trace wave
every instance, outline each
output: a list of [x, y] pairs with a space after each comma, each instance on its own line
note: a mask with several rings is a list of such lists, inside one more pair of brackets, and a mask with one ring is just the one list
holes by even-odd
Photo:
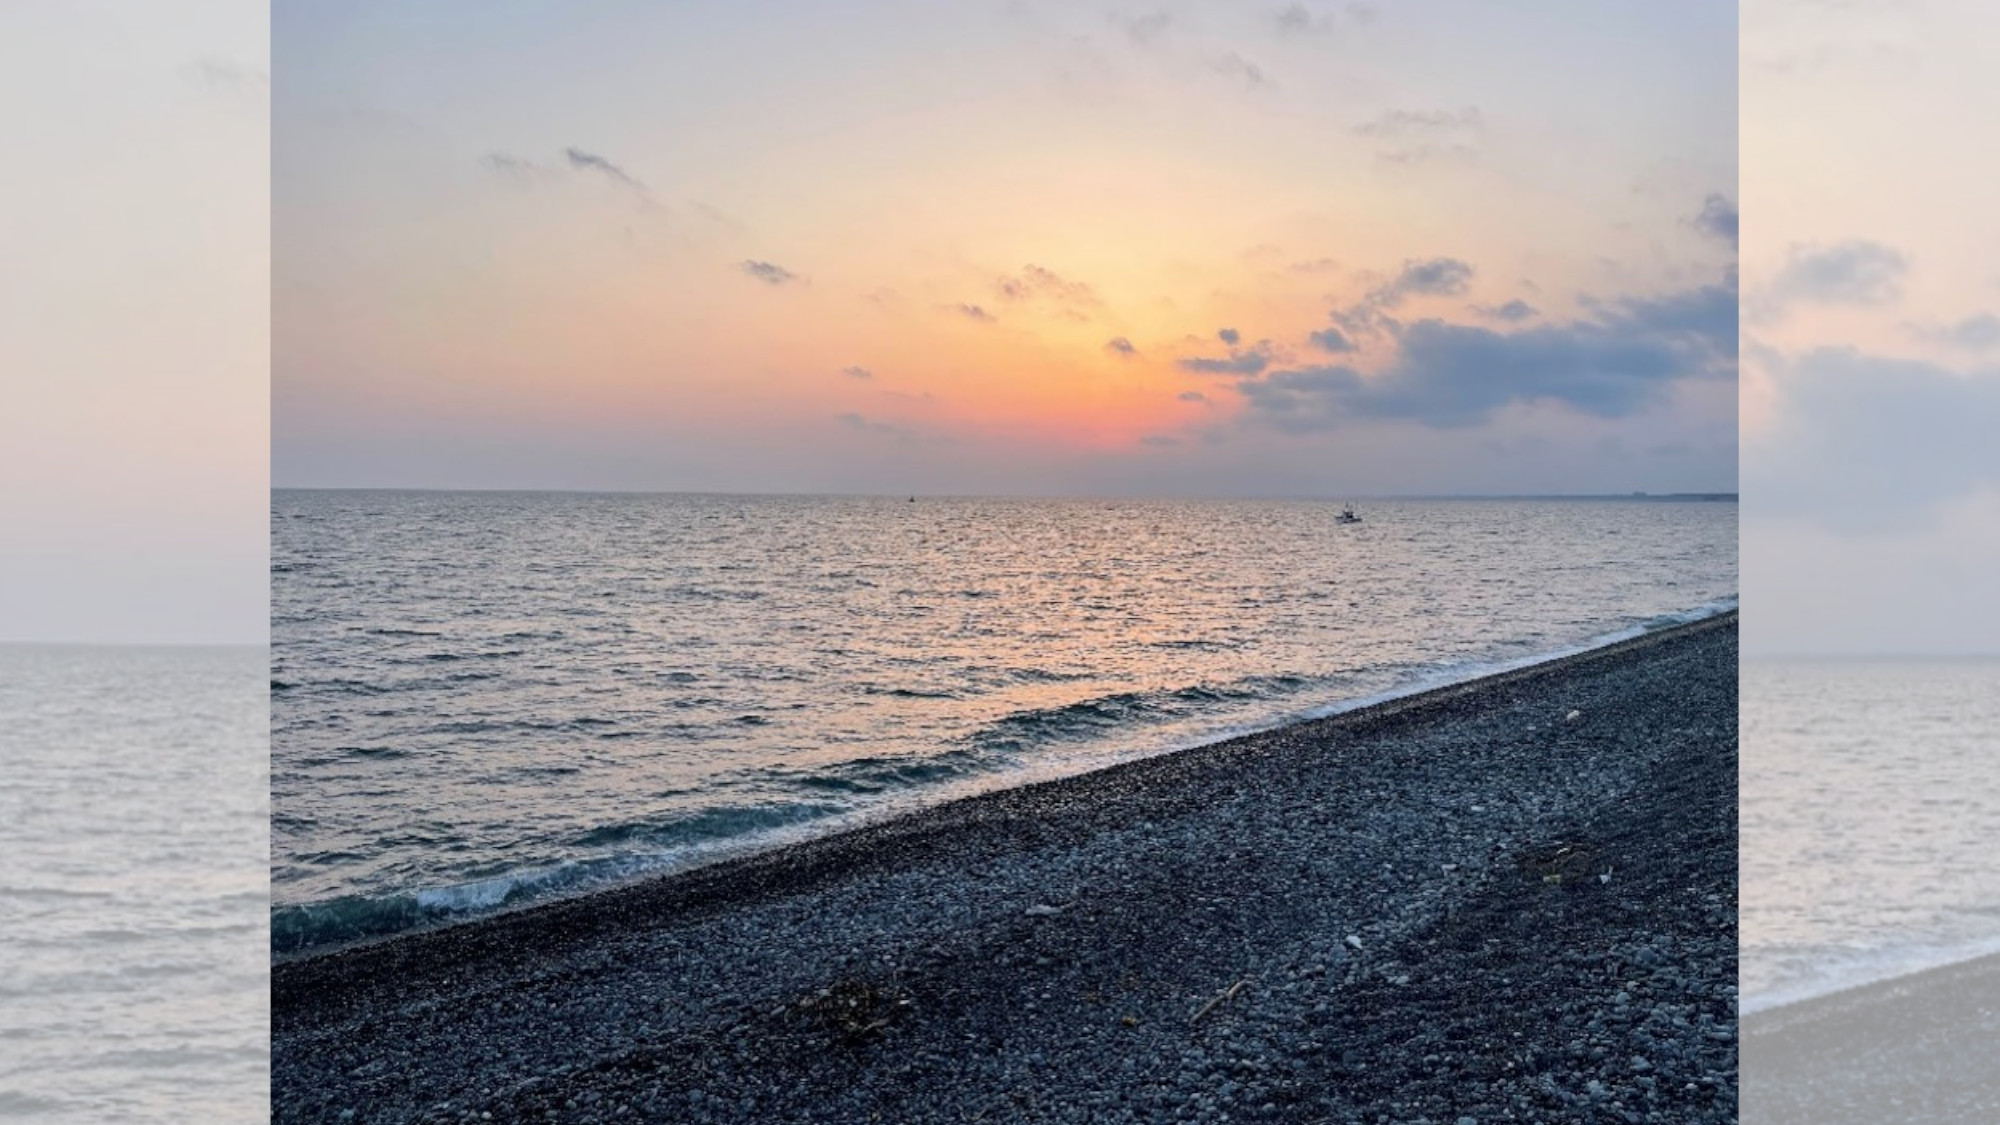
[[[687, 866], [714, 856], [749, 851], [993, 788], [1080, 773], [1121, 761], [1179, 750], [1340, 713], [1556, 659], [1732, 612], [1738, 600], [1732, 595], [1679, 612], [1641, 619], [1566, 647], [1544, 648], [1510, 659], [1468, 659], [1315, 674], [1281, 673], [1139, 691], [1117, 692], [1004, 714], [928, 754], [862, 757], [807, 766], [768, 766], [708, 780], [699, 790], [658, 794], [661, 799], [755, 794], [753, 801], [673, 809], [589, 827], [560, 842], [560, 851], [582, 853], [563, 862], [405, 892], [348, 895], [318, 902], [273, 907], [270, 945], [279, 956], [327, 945], [386, 936], [604, 886], [610, 882]], [[561, 722], [445, 723], [432, 729], [464, 734], [529, 729], [598, 730], [613, 720], [591, 718]], [[1011, 668], [1009, 677], [1045, 683], [1080, 678]], [[320, 855], [301, 857], [321, 865], [364, 857]], [[732, 722], [762, 721], [760, 716], [742, 715]]]

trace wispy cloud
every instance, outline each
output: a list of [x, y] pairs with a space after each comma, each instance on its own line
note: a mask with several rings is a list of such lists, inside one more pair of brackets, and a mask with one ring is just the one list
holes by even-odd
[[997, 319], [981, 305], [968, 303], [957, 303], [959, 304], [942, 306], [947, 310], [971, 320], [983, 323], [994, 323]]
[[1928, 342], [1970, 352], [1984, 352], [2000, 346], [2000, 318], [1990, 313], [1980, 313], [1950, 324], [1910, 326], [1911, 335]]
[[782, 286], [799, 280], [793, 272], [771, 262], [758, 260], [745, 260], [739, 264], [739, 268], [748, 275], [756, 279], [775, 286]]
[[1477, 143], [1485, 128], [1484, 116], [1477, 107], [1451, 111], [1394, 109], [1354, 126], [1353, 133], [1378, 141], [1377, 157], [1387, 163], [1414, 164], [1444, 161], [1469, 162], [1479, 158]]
[[1899, 299], [1909, 267], [1907, 256], [1890, 246], [1857, 238], [1829, 246], [1793, 247], [1779, 271], [1747, 304], [1746, 310], [1754, 320], [1768, 322], [1782, 318], [1793, 305], [1808, 304], [1859, 307], [1888, 305]]
[[1262, 67], [1234, 52], [1227, 52], [1210, 59], [1210, 66], [1215, 72], [1239, 83], [1249, 89], [1256, 89], [1265, 86], [1268, 81]]
[[567, 147], [564, 154], [570, 166], [580, 171], [594, 172], [642, 192], [647, 190], [645, 185], [605, 157], [584, 151], [575, 147]]
[[1025, 266], [1018, 275], [1004, 276], [996, 280], [994, 287], [1000, 299], [1011, 302], [1039, 301], [1077, 320], [1087, 319], [1102, 308], [1103, 302], [1088, 283], [1066, 279], [1049, 269], [1032, 263]]
[[1106, 349], [1122, 357], [1132, 357], [1138, 354], [1135, 346], [1126, 338], [1121, 336], [1109, 340], [1105, 345]]
[[841, 368], [841, 374], [851, 378], [863, 380], [872, 379], [874, 372], [864, 367], [852, 365]]
[[1113, 13], [1110, 17], [1111, 22], [1121, 30], [1132, 43], [1143, 46], [1149, 45], [1158, 39], [1166, 32], [1173, 22], [1172, 13], [1165, 11], [1157, 11], [1136, 16]]
[[916, 432], [906, 427], [883, 421], [869, 418], [857, 412], [845, 412], [837, 415], [837, 421], [847, 428], [857, 432], [885, 436], [905, 442], [913, 442], [917, 436]]

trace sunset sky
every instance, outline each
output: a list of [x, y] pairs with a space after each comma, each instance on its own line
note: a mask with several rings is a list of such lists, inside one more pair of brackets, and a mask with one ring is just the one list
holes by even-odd
[[1746, 0], [1743, 11], [1743, 317], [1744, 367], [1742, 561], [1746, 649], [1750, 654], [2000, 653], [2000, 334], [2000, 222], [1991, 203], [1998, 168], [1987, 140], [2000, 113], [1991, 46], [2000, 40], [2000, 9], [1979, 0]]
[[1736, 8], [1734, 4], [1222, 3], [1129, 8], [1027, 3], [488, 4], [280, 4], [274, 20], [272, 480], [279, 486], [535, 487], [693, 490], [1258, 495], [1734, 489], [1736, 476]]

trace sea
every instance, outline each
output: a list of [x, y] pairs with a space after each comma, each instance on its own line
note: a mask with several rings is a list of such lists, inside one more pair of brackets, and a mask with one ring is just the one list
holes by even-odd
[[2000, 869], [1993, 852], [2000, 825], [2000, 660], [1752, 661], [1741, 666], [1740, 864], [1741, 868], [1740, 1008], [1753, 1012], [2000, 951]]
[[260, 1122], [268, 1119], [268, 655], [263, 648], [211, 649], [0, 646], [0, 995], [0, 1122]]
[[1644, 499], [1386, 500], [1359, 504], [1360, 523], [1340, 523], [1337, 502], [317, 491], [276, 491], [271, 499], [271, 946], [274, 957], [467, 917], [811, 836], [938, 801], [1202, 744], [1557, 655], [1733, 609], [1737, 590], [1737, 507], [1732, 501]]

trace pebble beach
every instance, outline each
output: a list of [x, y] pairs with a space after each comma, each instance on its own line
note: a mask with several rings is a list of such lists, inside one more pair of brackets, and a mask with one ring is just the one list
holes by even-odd
[[1733, 613], [1616, 645], [1345, 714], [1046, 783], [968, 798], [839, 835], [469, 923], [282, 961], [272, 969], [272, 1113], [275, 1121], [1106, 1122], [1720, 1122], [1737, 1120], [1737, 619]]

